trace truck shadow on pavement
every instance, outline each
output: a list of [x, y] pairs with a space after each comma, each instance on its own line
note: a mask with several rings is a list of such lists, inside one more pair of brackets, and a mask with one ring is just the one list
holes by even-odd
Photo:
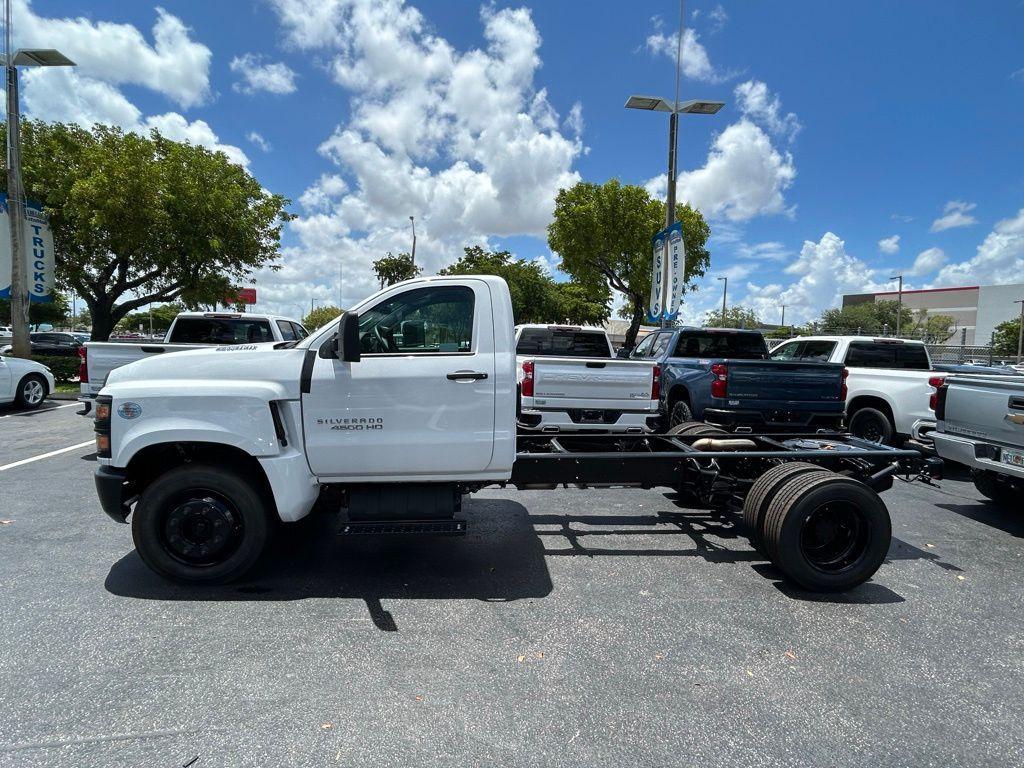
[[493, 602], [546, 597], [553, 589], [541, 545], [524, 506], [510, 500], [478, 499], [467, 505], [469, 521], [468, 535], [446, 543], [434, 537], [340, 537], [336, 535], [339, 516], [316, 514], [296, 524], [281, 525], [266, 556], [242, 581], [222, 586], [197, 587], [170, 583], [148, 570], [134, 550], [114, 563], [105, 581], [106, 590], [116, 595], [141, 599], [183, 601], [285, 601], [312, 598], [351, 598], [363, 600], [377, 628], [387, 631], [397, 630], [393, 619], [380, 603], [386, 599], [472, 599]]
[[[644, 515], [575, 515], [565, 514], [531, 515], [530, 519], [534, 526], [542, 526], [536, 533], [541, 537], [561, 537], [567, 541], [568, 547], [558, 547], [548, 539], [543, 550], [546, 556], [598, 557], [603, 556], [700, 557], [711, 563], [725, 564], [750, 563], [753, 570], [763, 577], [769, 579], [779, 591], [791, 599], [814, 602], [864, 604], [884, 604], [904, 602], [904, 598], [884, 585], [868, 582], [849, 592], [828, 594], [808, 592], [788, 583], [781, 572], [749, 544], [736, 516], [731, 513], [717, 510], [689, 508], [673, 494], [665, 494], [682, 510]], [[596, 542], [609, 541], [605, 537], [633, 537], [637, 536], [665, 536], [667, 547], [614, 547], [590, 544], [588, 539]], [[681, 548], [676, 545], [681, 536], [693, 545]], [[918, 550], [925, 557], [929, 554]]]

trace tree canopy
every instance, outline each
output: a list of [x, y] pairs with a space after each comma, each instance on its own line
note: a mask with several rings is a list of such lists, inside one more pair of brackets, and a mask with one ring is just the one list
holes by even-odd
[[[601, 185], [582, 182], [557, 194], [553, 220], [548, 229], [548, 244], [561, 258], [560, 268], [580, 284], [596, 290], [601, 286], [608, 286], [624, 295], [623, 316], [632, 319], [624, 341], [626, 346], [633, 346], [640, 325], [646, 316], [651, 287], [652, 255], [651, 237], [665, 225], [665, 204], [651, 197], [643, 187], [622, 184], [615, 178]], [[701, 213], [687, 205], [677, 206], [676, 219], [682, 223], [686, 255], [687, 291], [695, 288], [694, 279], [703, 275], [710, 264], [710, 255], [704, 246], [711, 232]]]
[[373, 262], [373, 268], [382, 288], [416, 277], [422, 273], [422, 268], [414, 263], [412, 257], [409, 253], [401, 253], [395, 256], [388, 252], [386, 256]]
[[150, 303], [178, 300], [188, 306], [219, 303], [235, 283], [250, 282], [252, 271], [275, 266], [287, 199], [268, 192], [244, 168], [231, 162], [225, 154], [189, 144], [174, 142], [153, 131], [147, 137], [99, 124], [88, 130], [75, 125], [26, 120], [22, 129], [23, 177], [27, 196], [44, 204], [55, 240], [58, 286], [75, 291], [87, 304], [93, 323], [93, 339], [106, 339], [121, 318]]
[[302, 325], [310, 332], [323, 326], [340, 316], [342, 310], [335, 306], [331, 305], [323, 305], [313, 309], [302, 319]]
[[175, 317], [186, 308], [180, 303], [172, 303], [153, 306], [151, 311], [147, 310], [128, 314], [117, 325], [118, 330], [133, 331], [138, 331], [140, 326], [147, 332], [151, 326], [154, 333], [165, 333], [169, 328]]
[[900, 319], [900, 332], [903, 336], [922, 339], [934, 343], [941, 343], [951, 336], [955, 328], [955, 320], [951, 316], [942, 314], [929, 314], [924, 308], [916, 313], [905, 305], [901, 307], [898, 301], [884, 300], [856, 304], [845, 307], [826, 310], [818, 323], [818, 332], [845, 334], [862, 334], [869, 335], [896, 334], [898, 314]]
[[[58, 291], [54, 291], [51, 302], [31, 302], [29, 308], [29, 325], [47, 324], [60, 325], [70, 316], [70, 307], [66, 296]], [[7, 325], [11, 323], [11, 308], [9, 299], [0, 299], [0, 324]]]
[[995, 355], [1006, 357], [1016, 356], [1018, 352], [1018, 346], [1020, 327], [1020, 316], [1003, 322], [995, 327], [992, 339], [993, 347], [993, 351]]
[[602, 324], [610, 315], [608, 289], [574, 282], [558, 283], [537, 263], [514, 258], [509, 251], [488, 251], [479, 246], [464, 247], [464, 255], [455, 263], [440, 271], [440, 275], [488, 274], [501, 276], [509, 285], [515, 323], [555, 323]]
[[706, 312], [702, 323], [704, 327], [731, 328], [738, 328], [753, 329], [761, 326], [760, 320], [752, 309], [740, 306], [727, 307], [724, 316], [720, 309]]

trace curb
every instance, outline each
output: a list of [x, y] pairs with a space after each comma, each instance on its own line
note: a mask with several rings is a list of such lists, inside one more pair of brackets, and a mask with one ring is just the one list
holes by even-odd
[[63, 401], [76, 401], [81, 393], [78, 392], [53, 392], [48, 395], [49, 399]]

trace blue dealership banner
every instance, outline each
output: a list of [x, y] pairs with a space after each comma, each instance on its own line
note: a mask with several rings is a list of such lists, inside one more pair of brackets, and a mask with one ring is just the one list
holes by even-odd
[[[55, 259], [52, 233], [46, 216], [40, 203], [26, 200], [23, 242], [24, 254], [24, 267], [27, 278], [29, 299], [34, 303], [44, 303], [52, 301], [55, 277]], [[11, 292], [11, 261], [10, 220], [6, 193], [0, 193], [0, 298], [9, 299]]]
[[670, 226], [656, 233], [652, 238], [652, 283], [647, 322], [674, 321], [678, 316], [685, 289], [685, 251], [681, 222], [676, 222]]

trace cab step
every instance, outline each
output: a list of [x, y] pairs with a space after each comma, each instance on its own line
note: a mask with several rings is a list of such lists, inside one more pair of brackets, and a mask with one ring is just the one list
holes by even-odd
[[458, 536], [465, 535], [467, 531], [467, 522], [462, 519], [445, 519], [441, 520], [370, 520], [348, 521], [341, 525], [338, 534], [344, 536], [381, 535], [400, 534], [417, 534], [451, 536]]

